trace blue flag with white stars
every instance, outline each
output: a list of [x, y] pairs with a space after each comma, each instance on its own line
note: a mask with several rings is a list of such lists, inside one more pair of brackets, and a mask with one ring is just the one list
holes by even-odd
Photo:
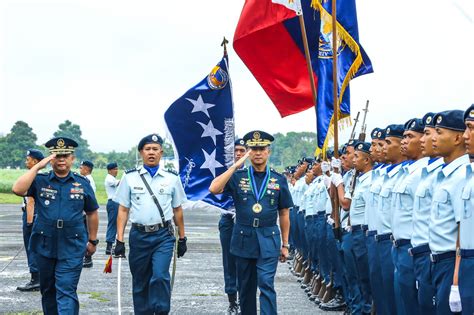
[[222, 59], [203, 80], [189, 90], [172, 104], [165, 113], [165, 121], [174, 143], [174, 147], [179, 159], [179, 174], [188, 199], [194, 201], [201, 200], [227, 210], [233, 203], [231, 197], [225, 194], [217, 195], [211, 194], [208, 189], [213, 179], [227, 170], [234, 163], [234, 120], [231, 84], [228, 72], [228, 58], [226, 53]]

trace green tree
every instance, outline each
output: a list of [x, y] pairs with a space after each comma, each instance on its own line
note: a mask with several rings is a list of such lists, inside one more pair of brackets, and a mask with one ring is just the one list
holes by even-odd
[[0, 139], [0, 167], [7, 167], [9, 166], [14, 168], [19, 167], [24, 167], [25, 154], [28, 149], [35, 148], [39, 149], [40, 148], [36, 145], [37, 137], [32, 128], [24, 121], [17, 121], [11, 129], [10, 133]]
[[288, 132], [287, 134], [277, 133], [273, 135], [275, 139], [271, 147], [272, 151], [270, 158], [270, 164], [279, 171], [281, 171], [287, 166], [296, 164], [298, 160], [303, 157], [313, 157], [317, 142], [316, 133], [308, 132]]
[[82, 132], [80, 126], [76, 124], [74, 124], [69, 120], [67, 120], [59, 125], [59, 130], [53, 133], [54, 137], [65, 137], [70, 138], [76, 141], [79, 145], [75, 152], [76, 157], [78, 161], [86, 159], [92, 159], [92, 153], [89, 147], [88, 141], [82, 138]]

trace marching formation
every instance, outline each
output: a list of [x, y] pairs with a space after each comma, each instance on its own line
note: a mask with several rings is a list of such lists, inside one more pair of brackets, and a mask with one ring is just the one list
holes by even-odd
[[474, 155], [474, 103], [466, 111], [454, 110], [426, 114], [421, 118], [410, 119], [404, 124], [392, 124], [384, 128], [375, 128], [371, 133], [371, 143], [350, 138], [340, 153], [340, 159], [332, 158], [329, 162], [316, 158], [303, 158], [294, 166], [287, 168], [286, 173], [295, 206], [290, 209], [290, 243], [293, 262], [291, 268], [310, 298], [324, 311], [344, 311], [348, 314], [448, 314], [459, 312], [474, 314], [474, 238], [470, 230], [474, 227], [472, 196], [473, 192], [472, 165], [469, 157]]

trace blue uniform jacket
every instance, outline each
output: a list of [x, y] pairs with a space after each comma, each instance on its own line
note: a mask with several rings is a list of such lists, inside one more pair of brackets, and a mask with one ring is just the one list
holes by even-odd
[[35, 198], [35, 207], [37, 211], [37, 218], [34, 224], [30, 241], [30, 249], [40, 255], [50, 258], [61, 259], [76, 258], [83, 257], [85, 252], [88, 239], [88, 234], [85, 227], [83, 217], [83, 211], [89, 212], [96, 211], [99, 207], [96, 200], [95, 195], [89, 182], [86, 178], [76, 173], [71, 172], [64, 178], [57, 178], [52, 170], [50, 172], [37, 175], [29, 189], [26, 195]]
[[[232, 195], [236, 209], [236, 221], [232, 235], [230, 252], [234, 255], [245, 258], [261, 258], [277, 257], [280, 255], [281, 241], [280, 230], [277, 224], [278, 212], [281, 209], [293, 207], [293, 202], [291, 196], [285, 177], [273, 170], [270, 171], [270, 177], [263, 197], [259, 202], [262, 206], [262, 212], [256, 213], [251, 209], [257, 201], [252, 191], [247, 169], [235, 171], [224, 190]], [[266, 173], [255, 172], [255, 178], [258, 189], [260, 188]]]

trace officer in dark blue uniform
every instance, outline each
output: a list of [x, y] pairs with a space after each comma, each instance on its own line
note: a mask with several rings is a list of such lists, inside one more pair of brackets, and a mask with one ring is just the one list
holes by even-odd
[[[79, 303], [77, 295], [77, 287], [82, 268], [82, 260], [85, 252], [92, 255], [95, 251], [97, 244], [98, 215], [97, 211], [99, 207], [94, 194], [88, 180], [70, 170], [75, 158], [73, 153], [78, 144], [73, 140], [63, 137], [50, 139], [45, 145], [52, 154], [38, 163], [16, 181], [12, 189], [14, 193], [20, 196], [29, 196], [34, 198], [37, 218], [33, 226], [30, 242], [30, 249], [36, 253], [38, 268], [40, 275], [40, 288], [42, 295], [42, 305], [44, 314], [79, 314]], [[37, 174], [44, 167], [51, 162], [52, 171], [45, 173]], [[82, 219], [83, 210], [87, 213], [88, 225], [87, 232]]]
[[[227, 311], [228, 314], [238, 314], [239, 310], [239, 306], [237, 300], [237, 292], [238, 288], [237, 283], [237, 270], [236, 259], [234, 255], [230, 253], [230, 248], [232, 233], [234, 227], [235, 207], [233, 204], [227, 209], [221, 209], [221, 217], [219, 223], [220, 241], [222, 249], [223, 266], [224, 272], [225, 292], [228, 296], [229, 303], [229, 307]], [[234, 158], [236, 162], [245, 155], [246, 151], [247, 150], [243, 139], [237, 139], [234, 143]]]
[[[271, 169], [267, 163], [270, 153], [270, 145], [274, 138], [269, 134], [262, 131], [252, 131], [244, 136], [245, 143], [250, 149], [242, 158], [225, 172], [213, 180], [209, 189], [214, 194], [225, 192], [230, 193], [234, 199], [236, 210], [236, 220], [231, 241], [231, 253], [237, 256], [237, 274], [242, 315], [257, 314], [256, 296], [257, 284], [260, 290], [260, 308], [261, 314], [277, 314], [276, 295], [274, 287], [274, 280], [279, 257], [282, 262], [288, 257], [289, 208], [293, 206], [292, 200], [285, 177]], [[252, 165], [245, 169], [238, 170], [249, 156]], [[280, 222], [280, 229], [277, 224], [278, 217]]]
[[[34, 199], [30, 197], [23, 197], [24, 200], [22, 208], [23, 213], [22, 220], [22, 226], [24, 246], [27, 255], [27, 259], [30, 275], [31, 273], [31, 280], [23, 286], [16, 287], [18, 291], [34, 291], [39, 290], [39, 277], [35, 254], [34, 252], [29, 249], [29, 242], [32, 228], [36, 214], [34, 204]], [[25, 164], [28, 170], [30, 169], [36, 164], [41, 161], [44, 157], [43, 153], [40, 151], [35, 149], [31, 149], [27, 151]]]

